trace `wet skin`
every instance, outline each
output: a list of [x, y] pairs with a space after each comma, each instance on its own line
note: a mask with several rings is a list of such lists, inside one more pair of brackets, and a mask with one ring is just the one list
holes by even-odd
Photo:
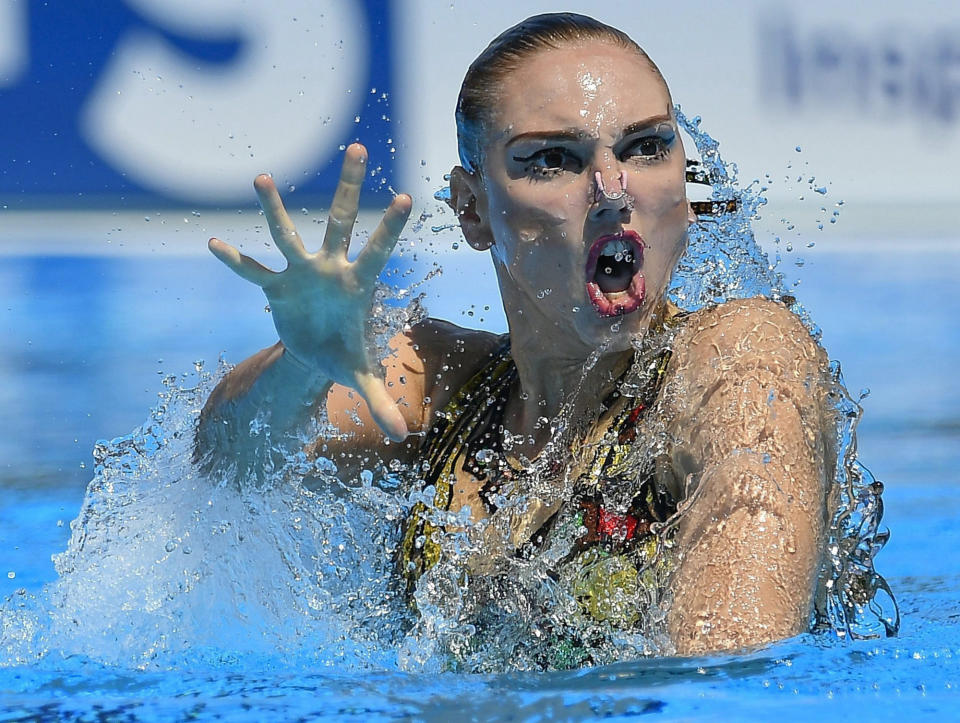
[[[505, 80], [486, 143], [480, 179], [472, 179], [480, 220], [468, 233], [468, 240], [477, 247], [491, 247], [512, 332], [550, 340], [551, 354], [560, 343], [559, 356], [582, 359], [605, 341], [611, 351], [626, 349], [631, 336], [644, 333], [652, 312], [684, 247], [691, 217], [685, 191], [685, 158], [666, 88], [645, 59], [631, 51], [597, 41], [537, 54]], [[627, 230], [635, 231], [644, 243], [642, 272], [646, 287], [646, 303], [635, 313], [626, 315], [612, 333], [610, 319], [596, 312], [588, 296], [585, 277], [590, 247], [599, 238]], [[624, 207], [596, 193], [598, 171], [606, 187], [619, 189], [621, 173], [626, 173], [628, 204]]]
[[[600, 404], [632, 357], [631, 341], [645, 334], [685, 242], [691, 214], [685, 194], [685, 160], [665, 86], [641, 56], [603, 42], [594, 41], [537, 52], [506, 78], [484, 140], [480, 172], [453, 169], [450, 199], [471, 246], [491, 253], [499, 282], [520, 382], [507, 399], [504, 426], [527, 441], [513, 451], [534, 459], [550, 435], [539, 419], [556, 415], [565, 404], [576, 424], [595, 421]], [[822, 413], [826, 359], [793, 315], [780, 306], [761, 300], [723, 304], [721, 313], [699, 312], [685, 323], [655, 417], [675, 442], [663, 483], [691, 497], [677, 536], [682, 549], [667, 623], [678, 652], [686, 654], [751, 645], [801, 632], [807, 623], [822, 543], [829, 426]], [[336, 460], [344, 475], [393, 459], [416, 461], [418, 437], [403, 437], [422, 430], [498, 344], [494, 335], [429, 320], [393, 340], [394, 355], [383, 362], [384, 381], [378, 379], [363, 348], [361, 314], [345, 327], [337, 308], [368, 309], [377, 267], [382, 268], [410, 209], [407, 196], [396, 199], [359, 265], [345, 260], [367, 154], [356, 144], [349, 149], [331, 213], [331, 232], [318, 253], [307, 253], [269, 180], [258, 179], [258, 190], [274, 238], [290, 264], [285, 277], [268, 271], [221, 241], [211, 241], [211, 250], [237, 273], [263, 286], [272, 305], [290, 315], [275, 321], [282, 341], [240, 364], [214, 391], [204, 410], [197, 433], [197, 454], [253, 474], [265, 452], [256, 450], [249, 423], [268, 404], [274, 445], [286, 435], [292, 451], [299, 442], [298, 433], [325, 399], [329, 418], [345, 433], [342, 438], [317, 440], [315, 451]], [[591, 303], [589, 285], [598, 239], [615, 237], [633, 231], [643, 242], [643, 261], [602, 281], [605, 295], [612, 303], [622, 299], [623, 276], [642, 274], [646, 292], [635, 310], [612, 319]], [[469, 505], [475, 519], [483, 515], [475, 479], [460, 471], [451, 508]], [[625, 173], [628, 203], [597, 193], [597, 171], [606, 189], [620, 189]], [[586, 371], [583, 363], [599, 348], [600, 358]]]

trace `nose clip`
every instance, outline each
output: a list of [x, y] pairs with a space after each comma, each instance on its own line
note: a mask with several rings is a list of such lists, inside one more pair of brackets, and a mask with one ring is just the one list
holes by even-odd
[[605, 198], [608, 202], [621, 202], [621, 207], [625, 206], [628, 202], [627, 187], [627, 175], [626, 171], [622, 171], [619, 175], [620, 187], [619, 193], [609, 193], [605, 188], [601, 172], [596, 170], [595, 177], [597, 186], [595, 201], [599, 202]]

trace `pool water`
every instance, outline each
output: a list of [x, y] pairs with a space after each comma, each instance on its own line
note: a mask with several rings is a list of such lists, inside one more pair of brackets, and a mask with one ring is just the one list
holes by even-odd
[[[528, 720], [657, 717], [673, 719], [756, 718], [807, 719], [818, 714], [878, 719], [954, 716], [960, 702], [960, 504], [960, 386], [955, 383], [955, 364], [960, 355], [960, 301], [954, 291], [960, 268], [960, 243], [874, 243], [831, 241], [807, 253], [796, 293], [821, 328], [830, 357], [841, 360], [851, 394], [870, 386], [859, 434], [861, 458], [885, 484], [885, 521], [893, 536], [876, 561], [897, 597], [902, 618], [899, 638], [862, 641], [805, 635], [751, 652], [696, 659], [647, 659], [565, 673], [475, 675], [403, 673], [384, 650], [383, 665], [351, 669], [328, 657], [257, 655], [240, 657], [197, 650], [168, 660], [173, 669], [105, 665], [112, 656], [64, 655], [54, 640], [19, 663], [1, 643], [20, 631], [0, 630], [0, 721], [34, 717], [89, 720], [294, 718], [343, 720], [424, 719]], [[0, 360], [0, 460], [0, 594], [8, 611], [34, 598], [56, 577], [50, 555], [64, 551], [92, 469], [90, 452], [96, 439], [124, 435], [144, 420], [162, 388], [161, 376], [191, 370], [195, 359], [237, 361], [274, 340], [262, 297], [206, 257], [18, 257], [8, 257], [0, 269], [0, 328], [7, 350]], [[491, 275], [453, 270], [436, 281], [426, 300], [429, 311], [467, 325], [479, 320], [467, 312], [496, 302]], [[444, 262], [469, 268], [460, 250]], [[469, 297], [457, 273], [471, 273]], [[499, 318], [490, 311], [484, 325], [496, 330]]]

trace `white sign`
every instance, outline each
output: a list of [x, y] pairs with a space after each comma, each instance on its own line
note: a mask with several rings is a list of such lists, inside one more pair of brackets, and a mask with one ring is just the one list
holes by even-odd
[[353, 2], [314, 3], [307, 0], [275, 0], [265, 3], [236, 0], [128, 0], [159, 25], [205, 37], [239, 35], [245, 39], [243, 56], [230, 63], [228, 69], [204, 66], [178, 52], [159, 33], [133, 29], [122, 40], [88, 100], [82, 120], [85, 138], [109, 163], [142, 185], [197, 204], [249, 196], [254, 175], [269, 170], [281, 181], [293, 184], [315, 169], [317, 159], [344, 134], [364, 99], [352, 91], [372, 60], [362, 13]]
[[[738, 164], [742, 184], [757, 178], [766, 187], [772, 207], [795, 204], [814, 187], [828, 188], [824, 203], [845, 202], [845, 214], [855, 207], [882, 210], [883, 214], [862, 213], [867, 223], [885, 224], [893, 208], [905, 211], [901, 223], [910, 224], [915, 209], [952, 206], [960, 200], [955, 184], [945, 182], [945, 173], [960, 166], [960, 3], [891, 1], [881, 4], [836, 0], [783, 4], [754, 0], [686, 0], [677, 3], [567, 2], [563, 8], [589, 14], [624, 30], [644, 47], [663, 72], [676, 100], [688, 116], [702, 116], [702, 128], [719, 141], [722, 156]], [[433, 185], [457, 162], [453, 113], [459, 86], [468, 65], [495, 35], [528, 15], [557, 9], [552, 1], [486, 0], [481, 13], [474, 3], [406, 0], [400, 16], [406, 23], [400, 34], [402, 71], [398, 90], [405, 124], [403, 155], [409, 160], [404, 188], [418, 189], [429, 176]]]
[[28, 24], [27, 19], [27, 0], [0, 0], [0, 87], [13, 85], [26, 69], [27, 63]]

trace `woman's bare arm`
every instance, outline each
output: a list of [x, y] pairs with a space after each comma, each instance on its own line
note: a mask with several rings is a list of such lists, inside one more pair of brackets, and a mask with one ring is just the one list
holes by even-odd
[[671, 380], [663, 398], [675, 443], [672, 455], [673, 469], [689, 492], [679, 519], [676, 543], [679, 561], [672, 580], [673, 600], [668, 617], [669, 632], [679, 654], [688, 655], [765, 643], [802, 632], [808, 625], [823, 545], [828, 474], [832, 468], [832, 425], [826, 410], [826, 393], [829, 387], [826, 356], [799, 321], [789, 310], [764, 299], [733, 301], [694, 316], [677, 340]]

